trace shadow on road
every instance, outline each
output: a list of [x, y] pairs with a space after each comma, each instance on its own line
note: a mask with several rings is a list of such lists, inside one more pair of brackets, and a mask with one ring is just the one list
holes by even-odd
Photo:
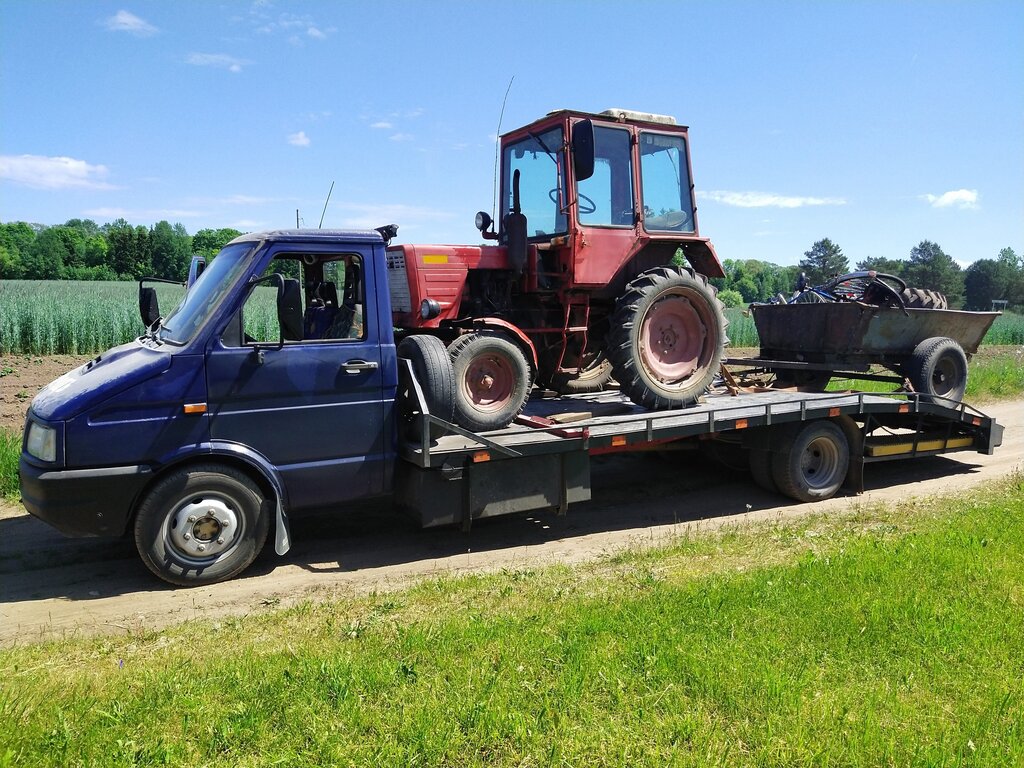
[[[341, 510], [327, 510], [293, 516], [291, 523], [293, 549], [283, 558], [276, 557], [271, 543], [241, 579], [261, 579], [286, 563], [316, 573], [372, 571], [402, 564], [429, 563], [469, 552], [479, 553], [498, 552], [565, 540], [568, 549], [577, 538], [601, 532], [634, 531], [639, 541], [657, 535], [657, 527], [797, 504], [756, 488], [746, 474], [725, 468], [692, 451], [662, 454], [632, 454], [597, 457], [592, 462], [593, 501], [573, 505], [567, 517], [544, 511], [474, 522], [470, 533], [454, 528], [420, 530], [386, 500], [356, 504]], [[152, 576], [138, 558], [131, 539], [68, 539], [30, 516], [0, 519], [0, 604], [54, 598], [83, 601], [116, 595], [151, 593], [174, 589]], [[975, 472], [978, 466], [937, 456], [910, 462], [897, 461], [867, 467], [867, 490]], [[205, 588], [195, 588], [199, 600]]]

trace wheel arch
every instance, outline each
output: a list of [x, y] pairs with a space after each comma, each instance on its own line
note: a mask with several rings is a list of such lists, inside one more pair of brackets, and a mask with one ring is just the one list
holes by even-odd
[[170, 473], [195, 465], [210, 464], [220, 464], [237, 469], [245, 474], [258, 486], [266, 501], [279, 503], [282, 510], [288, 510], [287, 492], [283, 482], [271, 463], [262, 455], [243, 446], [227, 443], [211, 443], [175, 456], [160, 465], [158, 470], [152, 472], [147, 482], [139, 491], [133, 501], [130, 514], [126, 517], [125, 532], [130, 529], [136, 516], [140, 505], [155, 485]]
[[525, 354], [535, 376], [538, 369], [538, 356], [535, 346], [526, 333], [515, 325], [503, 319], [491, 317], [475, 318], [472, 322], [473, 330], [494, 330], [510, 336], [512, 341], [520, 346]]

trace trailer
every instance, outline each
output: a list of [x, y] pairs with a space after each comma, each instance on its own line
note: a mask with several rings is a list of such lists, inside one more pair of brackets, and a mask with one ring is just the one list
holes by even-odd
[[[617, 391], [532, 399], [523, 415], [504, 430], [475, 434], [426, 414], [416, 440], [403, 441], [395, 499], [425, 527], [456, 524], [468, 531], [474, 519], [549, 508], [565, 515], [570, 504], [591, 499], [590, 458], [602, 454], [676, 447], [686, 443], [727, 445], [733, 467], [743, 463], [758, 486], [802, 502], [826, 499], [843, 489], [851, 494], [863, 493], [865, 468], [873, 463], [969, 451], [990, 454], [1002, 443], [1003, 426], [970, 405], [918, 394], [846, 392], [826, 393], [721, 386], [690, 408], [665, 412], [643, 410]], [[449, 433], [433, 440], [429, 424]], [[413, 380], [410, 368], [403, 375]]]

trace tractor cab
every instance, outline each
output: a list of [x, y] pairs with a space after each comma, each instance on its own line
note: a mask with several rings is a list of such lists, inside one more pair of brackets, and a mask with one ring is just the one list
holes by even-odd
[[487, 214], [478, 215], [477, 224], [485, 234], [508, 248], [510, 265], [534, 280], [537, 289], [580, 289], [617, 296], [628, 277], [649, 268], [669, 263], [679, 247], [698, 271], [712, 277], [722, 275], [721, 266], [709, 241], [698, 233], [686, 127], [677, 125], [673, 117], [618, 110], [592, 114], [562, 110], [501, 137], [501, 219], [497, 233], [484, 231], [492, 225]]

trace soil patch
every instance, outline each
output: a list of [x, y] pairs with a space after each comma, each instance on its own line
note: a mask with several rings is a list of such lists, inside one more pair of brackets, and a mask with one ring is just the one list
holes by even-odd
[[45, 386], [56, 378], [89, 360], [92, 356], [63, 355], [53, 356], [20, 355], [0, 355], [0, 428], [18, 432], [22, 429], [26, 413], [33, 397]]

